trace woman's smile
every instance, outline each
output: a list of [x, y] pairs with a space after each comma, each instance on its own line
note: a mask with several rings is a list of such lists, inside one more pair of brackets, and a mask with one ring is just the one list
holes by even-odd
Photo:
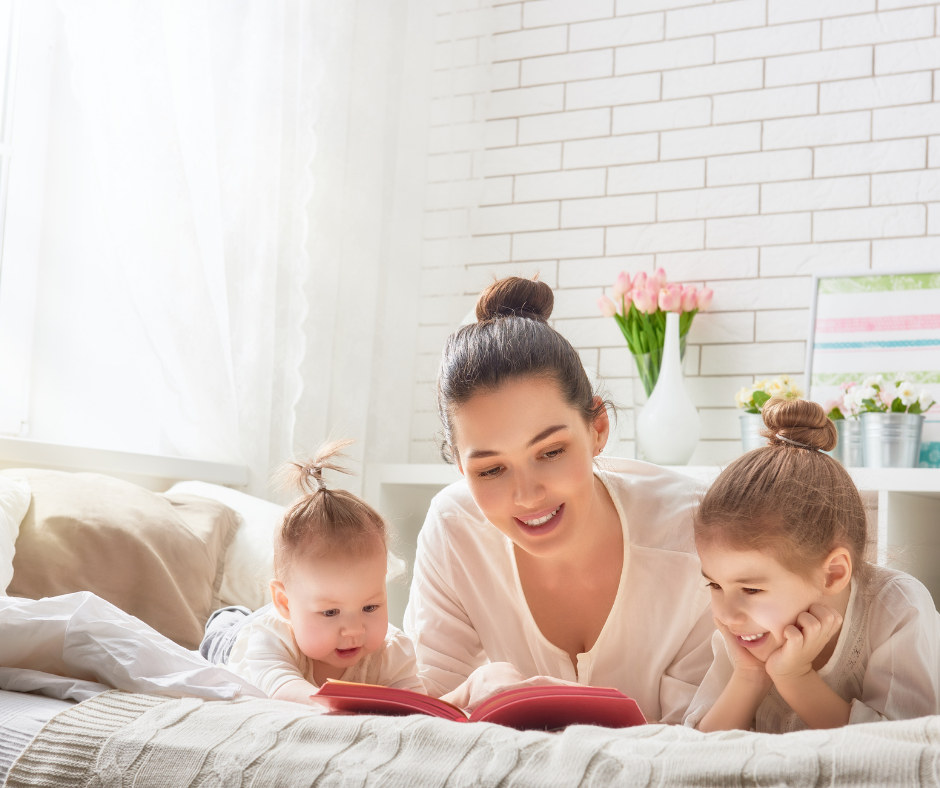
[[556, 529], [561, 522], [564, 511], [564, 503], [553, 508], [547, 509], [522, 517], [515, 517], [514, 520], [527, 535], [534, 535], [539, 536], [547, 534]]

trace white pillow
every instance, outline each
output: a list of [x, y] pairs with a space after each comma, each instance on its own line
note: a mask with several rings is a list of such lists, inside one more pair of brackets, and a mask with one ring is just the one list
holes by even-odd
[[29, 507], [31, 499], [31, 489], [26, 479], [0, 476], [0, 597], [7, 597], [6, 590], [13, 578], [13, 559], [15, 551], [15, 544], [21, 523]]
[[194, 495], [218, 501], [235, 511], [241, 517], [241, 523], [226, 554], [220, 597], [223, 605], [242, 605], [254, 610], [270, 602], [269, 582], [273, 575], [273, 541], [274, 531], [283, 518], [284, 507], [230, 488], [198, 481], [184, 481], [176, 484], [168, 492]]

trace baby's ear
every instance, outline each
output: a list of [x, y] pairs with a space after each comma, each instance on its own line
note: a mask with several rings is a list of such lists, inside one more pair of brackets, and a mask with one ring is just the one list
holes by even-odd
[[824, 593], [831, 595], [837, 594], [844, 590], [851, 580], [852, 572], [852, 557], [845, 548], [839, 547], [831, 551], [829, 555], [823, 561]]
[[289, 601], [286, 590], [282, 582], [278, 580], [271, 580], [269, 584], [273, 604], [279, 615], [287, 621], [290, 621], [289, 605]]

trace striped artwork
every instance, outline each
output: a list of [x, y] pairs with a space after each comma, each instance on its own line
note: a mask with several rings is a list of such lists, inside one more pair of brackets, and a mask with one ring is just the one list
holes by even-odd
[[[940, 273], [820, 277], [815, 280], [816, 289], [811, 340], [807, 355], [810, 398], [823, 404], [842, 395], [841, 383], [858, 381], [875, 374], [881, 374], [889, 381], [906, 380], [929, 391], [940, 402]], [[936, 403], [927, 414], [923, 438], [922, 465], [940, 467], [940, 407]]]

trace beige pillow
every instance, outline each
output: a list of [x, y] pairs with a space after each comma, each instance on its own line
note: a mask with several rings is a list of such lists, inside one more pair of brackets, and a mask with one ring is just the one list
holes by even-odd
[[32, 490], [32, 502], [20, 527], [13, 563], [14, 576], [8, 588], [8, 595], [34, 599], [88, 590], [138, 618], [186, 648], [198, 648], [208, 616], [218, 605], [226, 552], [238, 526], [237, 514], [221, 503], [191, 495], [153, 493], [131, 483], [100, 474], [27, 469], [2, 471], [3, 475], [27, 478]]

